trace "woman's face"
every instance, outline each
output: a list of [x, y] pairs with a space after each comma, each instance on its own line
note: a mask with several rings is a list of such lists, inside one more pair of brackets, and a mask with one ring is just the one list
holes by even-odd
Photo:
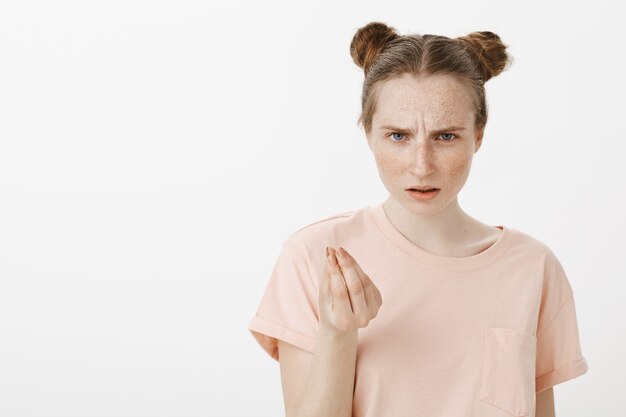
[[[476, 132], [474, 125], [474, 108], [471, 96], [464, 85], [449, 75], [426, 76], [418, 78], [409, 74], [384, 82], [380, 89], [370, 133], [366, 134], [369, 145], [374, 155], [382, 182], [395, 200], [413, 212], [426, 214], [438, 212], [454, 201], [469, 175], [473, 155], [480, 147], [483, 131]], [[407, 188], [429, 186], [441, 189], [431, 200], [416, 200]]]

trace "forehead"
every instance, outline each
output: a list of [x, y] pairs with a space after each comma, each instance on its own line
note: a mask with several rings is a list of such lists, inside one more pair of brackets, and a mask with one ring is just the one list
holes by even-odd
[[400, 77], [389, 80], [383, 83], [379, 90], [374, 119], [375, 124], [400, 123], [414, 123], [416, 119], [422, 118], [428, 123], [463, 123], [473, 120], [474, 106], [472, 97], [466, 86], [454, 77], [447, 75], [436, 75], [416, 77], [409, 74], [405, 74]]

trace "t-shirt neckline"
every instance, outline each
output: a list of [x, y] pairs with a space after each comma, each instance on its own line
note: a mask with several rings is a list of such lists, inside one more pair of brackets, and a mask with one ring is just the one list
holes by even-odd
[[464, 271], [476, 269], [491, 264], [497, 259], [509, 248], [514, 232], [514, 230], [504, 225], [497, 225], [493, 226], [502, 229], [502, 232], [496, 241], [488, 248], [480, 253], [465, 257], [452, 257], [437, 255], [426, 251], [415, 244], [407, 238], [392, 224], [384, 210], [382, 202], [372, 206], [368, 206], [367, 211], [382, 235], [392, 244], [407, 255], [421, 263], [437, 269], [457, 271]]

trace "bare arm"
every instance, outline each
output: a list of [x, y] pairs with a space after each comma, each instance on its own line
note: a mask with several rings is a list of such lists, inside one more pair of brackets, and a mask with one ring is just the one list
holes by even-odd
[[348, 417], [352, 416], [352, 410], [357, 344], [357, 329], [341, 334], [326, 331], [321, 327], [316, 349], [315, 355], [279, 340], [279, 356], [286, 413], [286, 417]]
[[555, 417], [554, 398], [553, 387], [552, 387], [539, 393], [536, 397], [536, 412], [535, 417]]

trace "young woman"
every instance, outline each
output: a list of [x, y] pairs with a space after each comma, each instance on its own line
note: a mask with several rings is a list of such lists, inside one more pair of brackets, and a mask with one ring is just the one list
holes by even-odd
[[487, 119], [484, 83], [504, 70], [510, 59], [500, 38], [492, 32], [475, 32], [457, 39], [428, 34], [399, 36], [394, 28], [374, 21], [356, 31], [350, 49], [354, 62], [365, 71], [360, 121], [389, 197], [379, 204], [337, 214], [306, 225], [285, 240], [266, 289], [248, 329], [269, 355], [279, 362], [287, 417], [391, 417], [395, 416], [464, 417], [554, 416], [552, 386], [586, 373], [588, 365], [581, 353], [573, 292], [564, 269], [551, 249], [535, 238], [509, 226], [484, 224], [459, 208], [457, 195], [467, 180], [474, 153], [480, 148]]

